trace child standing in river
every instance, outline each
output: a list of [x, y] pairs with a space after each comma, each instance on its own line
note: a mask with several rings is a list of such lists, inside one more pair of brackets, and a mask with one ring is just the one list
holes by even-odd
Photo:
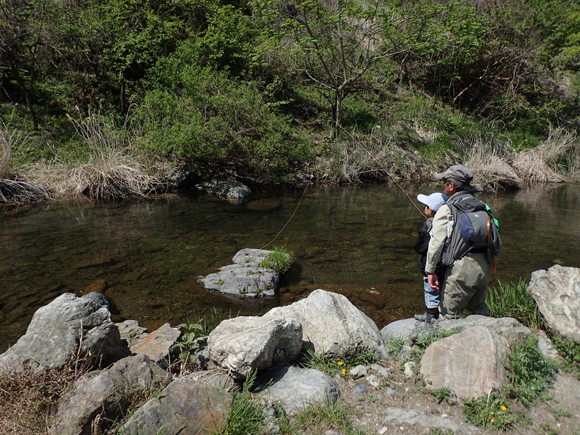
[[[424, 286], [426, 310], [424, 314], [416, 314], [415, 319], [419, 321], [429, 323], [434, 319], [439, 319], [439, 306], [442, 300], [442, 296], [441, 291], [432, 289], [427, 280], [427, 276], [425, 272], [426, 259], [430, 238], [430, 233], [434, 217], [439, 208], [448, 200], [447, 196], [441, 193], [433, 193], [428, 196], [421, 194], [417, 196], [418, 201], [425, 205], [424, 214], [428, 217], [419, 231], [419, 235], [414, 242], [413, 247], [418, 253], [422, 255], [418, 265], [423, 275], [423, 282]], [[438, 265], [435, 271], [439, 281], [439, 287], [443, 283], [446, 267]]]

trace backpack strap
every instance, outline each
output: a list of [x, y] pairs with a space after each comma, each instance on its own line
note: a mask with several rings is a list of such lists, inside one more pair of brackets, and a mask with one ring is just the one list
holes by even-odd
[[489, 250], [491, 254], [493, 269], [493, 275], [496, 275], [496, 267], [494, 251], [491, 240], [491, 219], [492, 219], [490, 214], [488, 214], [487, 221], [487, 232], [488, 238]]

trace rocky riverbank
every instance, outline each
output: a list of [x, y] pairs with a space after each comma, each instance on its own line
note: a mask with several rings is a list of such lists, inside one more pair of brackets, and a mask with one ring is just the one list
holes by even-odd
[[[92, 434], [103, 433], [146, 434], [195, 434], [221, 430], [229, 421], [242, 385], [252, 383], [251, 399], [263, 413], [263, 433], [314, 433], [313, 427], [300, 429], [294, 422], [312, 407], [342, 407], [351, 413], [349, 426], [337, 426], [319, 419], [317, 428], [327, 435], [354, 433], [460, 434], [491, 433], [515, 427], [521, 433], [578, 433], [580, 429], [580, 383], [571, 373], [559, 372], [547, 392], [554, 399], [547, 401], [534, 400], [525, 406], [521, 401], [511, 400], [504, 393], [514, 386], [515, 356], [522, 343], [537, 341], [538, 365], [546, 358], [559, 358], [547, 336], [541, 331], [532, 331], [514, 319], [474, 316], [427, 325], [408, 319], [391, 323], [381, 330], [343, 296], [317, 289], [304, 299], [284, 307], [274, 308], [261, 317], [239, 317], [223, 321], [205, 338], [194, 338], [167, 324], [148, 334], [134, 322], [112, 323], [106, 298], [96, 292], [80, 297], [66, 293], [36, 312], [25, 336], [0, 357], [0, 372], [4, 378], [19, 373], [38, 374], [64, 365], [69, 361], [89, 355], [94, 368], [78, 379], [69, 392], [60, 399], [55, 413], [46, 417], [46, 431], [53, 434]], [[578, 331], [579, 269], [556, 266], [533, 274], [528, 292], [536, 299], [549, 329], [574, 340]], [[151, 398], [136, 410], [128, 408], [134, 391], [154, 391]], [[25, 424], [5, 419], [0, 425], [6, 433], [26, 433]], [[466, 407], [476, 407], [478, 400], [485, 405], [483, 423], [467, 416]], [[185, 364], [183, 350], [195, 371], [175, 369], [176, 365]], [[6, 410], [9, 398], [0, 394], [1, 407]]]

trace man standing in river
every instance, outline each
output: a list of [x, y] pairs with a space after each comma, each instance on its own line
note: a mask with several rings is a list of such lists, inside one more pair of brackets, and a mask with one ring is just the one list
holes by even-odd
[[471, 197], [469, 190], [473, 175], [469, 169], [460, 165], [456, 165], [441, 173], [435, 174], [435, 178], [443, 181], [443, 193], [449, 197], [448, 202], [441, 207], [434, 217], [425, 269], [429, 284], [433, 289], [445, 292], [441, 309], [443, 315], [449, 317], [460, 317], [465, 307], [475, 314], [490, 315], [489, 308], [485, 302], [487, 286], [492, 274], [492, 265], [488, 260], [487, 252], [485, 247], [476, 247], [472, 249], [464, 256], [453, 262], [448, 268], [441, 289], [435, 270], [437, 265], [440, 261], [447, 239], [451, 237], [453, 231], [459, 231], [454, 220], [450, 204], [461, 196]]

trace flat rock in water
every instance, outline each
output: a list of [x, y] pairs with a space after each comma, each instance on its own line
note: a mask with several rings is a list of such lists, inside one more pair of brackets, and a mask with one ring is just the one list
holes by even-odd
[[198, 280], [207, 290], [216, 290], [223, 293], [249, 297], [264, 296], [274, 296], [279, 280], [277, 275], [272, 269], [248, 265], [250, 264], [234, 264], [220, 268], [219, 272], [207, 275], [206, 277], [199, 277]]
[[172, 382], [163, 392], [162, 397], [150, 399], [146, 404], [139, 408], [122, 428], [122, 433], [130, 434], [149, 435], [165, 434], [198, 435], [211, 434], [220, 430], [224, 425], [233, 402], [232, 396], [223, 390], [219, 390], [209, 385], [194, 380], [189, 377], [183, 377]]
[[539, 310], [544, 317], [549, 328], [566, 338], [580, 342], [580, 268], [566, 267], [555, 265], [546, 270], [539, 270], [532, 273], [530, 282], [527, 291], [537, 303]]
[[59, 296], [49, 304], [36, 311], [25, 335], [20, 338], [17, 343], [0, 356], [0, 372], [7, 371], [15, 372], [23, 370], [37, 373], [52, 368], [60, 367], [69, 359], [79, 353], [83, 355], [90, 354], [95, 358], [99, 358], [103, 367], [131, 354], [126, 343], [122, 342], [117, 328], [110, 318], [109, 305], [105, 297], [101, 294], [93, 292], [81, 297], [68, 293]]
[[325, 403], [334, 404], [337, 400], [339, 396], [339, 389], [332, 379], [326, 374], [320, 371], [314, 369], [291, 367], [293, 366], [283, 366], [271, 370], [262, 378], [271, 383], [273, 383], [259, 394], [262, 399], [267, 402], [280, 404], [284, 410], [289, 415], [293, 415], [303, 410], [310, 405], [324, 405]]
[[504, 365], [507, 361], [509, 348], [507, 340], [482, 326], [477, 326], [434, 342], [427, 348], [421, 360], [420, 372], [428, 383], [427, 388], [433, 389], [448, 388], [453, 391], [460, 398], [472, 398], [487, 395], [491, 389], [499, 392], [507, 381]]

